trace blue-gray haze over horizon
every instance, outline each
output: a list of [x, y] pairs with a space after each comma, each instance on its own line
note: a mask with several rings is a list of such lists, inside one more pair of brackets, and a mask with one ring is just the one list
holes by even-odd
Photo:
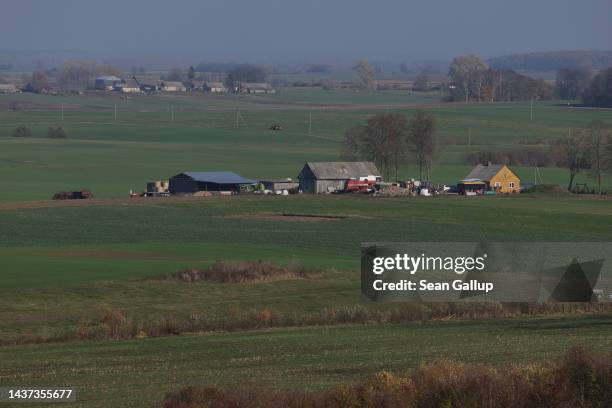
[[174, 0], [109, 0], [101, 1], [79, 0], [0, 0], [0, 11], [3, 16], [0, 28], [0, 52], [55, 52], [61, 54], [86, 54], [93, 57], [137, 59], [182, 59], [188, 61], [244, 61], [263, 62], [308, 61], [315, 62], [349, 60], [357, 58], [404, 60], [449, 59], [462, 53], [474, 53], [488, 57], [520, 52], [586, 49], [612, 49], [612, 0], [577, 1], [563, 0], [430, 0], [426, 1], [384, 0], [326, 0]]

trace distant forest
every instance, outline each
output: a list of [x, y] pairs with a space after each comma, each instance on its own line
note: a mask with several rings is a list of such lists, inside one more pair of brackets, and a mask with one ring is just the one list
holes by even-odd
[[503, 56], [492, 58], [487, 61], [490, 67], [494, 69], [511, 69], [516, 70], [547, 71], [563, 69], [577, 69], [581, 68], [602, 69], [612, 66], [612, 51], [593, 51], [581, 50], [575, 51], [539, 52]]

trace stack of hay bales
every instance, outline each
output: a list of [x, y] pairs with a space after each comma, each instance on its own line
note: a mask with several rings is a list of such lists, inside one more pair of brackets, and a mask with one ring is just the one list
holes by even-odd
[[168, 193], [169, 191], [169, 183], [166, 179], [166, 181], [158, 181], [148, 182], [147, 185], [147, 193]]
[[392, 185], [387, 185], [385, 186], [384, 186], [380, 189], [379, 194], [383, 195], [392, 196], [410, 196], [415, 195], [411, 189], [403, 187]]

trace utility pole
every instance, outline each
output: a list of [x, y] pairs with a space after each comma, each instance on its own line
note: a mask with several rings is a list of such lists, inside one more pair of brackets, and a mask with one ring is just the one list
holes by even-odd
[[530, 110], [530, 119], [533, 120], [533, 99], [531, 99]]
[[237, 105], [234, 116], [234, 126], [233, 126], [236, 130], [238, 127], [239, 129], [241, 122], [244, 127], [248, 128], [248, 126], [241, 113]]
[[309, 113], [309, 122], [308, 135], [310, 136], [312, 133], [312, 108], [311, 111]]
[[117, 105], [115, 102], [114, 107], [114, 120], [117, 121]]
[[171, 122], [174, 123], [174, 108], [172, 104], [171, 107]]
[[472, 129], [473, 128], [469, 127], [468, 134], [468, 143], [467, 143], [469, 147], [471, 144], [471, 135]]
[[63, 123], [64, 119], [64, 105], [62, 102], [61, 107], [61, 120]]

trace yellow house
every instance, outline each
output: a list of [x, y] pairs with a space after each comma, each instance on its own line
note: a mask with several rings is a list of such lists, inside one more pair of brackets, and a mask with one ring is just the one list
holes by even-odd
[[478, 180], [486, 183], [488, 189], [503, 193], [518, 193], [520, 190], [520, 178], [507, 166], [503, 164], [493, 164], [489, 163], [485, 165], [478, 164], [466, 177], [466, 180]]

